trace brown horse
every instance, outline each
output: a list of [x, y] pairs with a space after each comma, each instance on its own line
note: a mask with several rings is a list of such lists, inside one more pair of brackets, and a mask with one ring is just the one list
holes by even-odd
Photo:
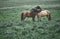
[[22, 21], [27, 17], [32, 17], [32, 20], [35, 21], [34, 19], [38, 12], [39, 12], [43, 9], [40, 8], [40, 6], [36, 6], [38, 7], [33, 8], [29, 11], [23, 11], [21, 15], [21, 21]]
[[33, 22], [35, 17], [35, 16], [33, 12], [29, 11], [23, 11], [21, 15], [21, 21], [25, 19], [27, 17], [32, 17]]
[[43, 10], [37, 14], [38, 20], [42, 21], [41, 20], [41, 17], [47, 16], [48, 20], [51, 20], [51, 15], [49, 10]]

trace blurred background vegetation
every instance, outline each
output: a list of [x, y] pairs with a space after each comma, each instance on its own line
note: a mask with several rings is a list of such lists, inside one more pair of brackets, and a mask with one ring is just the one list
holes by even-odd
[[[60, 0], [0, 0], [0, 39], [60, 39]], [[25, 10], [29, 10], [34, 7], [36, 6], [39, 5], [42, 9], [46, 9], [50, 11], [51, 13], [52, 20], [50, 21], [48, 21], [46, 17], [43, 17], [41, 22], [38, 22], [37, 18], [37, 16], [35, 20], [37, 21], [33, 22], [32, 22], [31, 18], [26, 18], [25, 22], [21, 22], [20, 18], [21, 20], [21, 12]]]

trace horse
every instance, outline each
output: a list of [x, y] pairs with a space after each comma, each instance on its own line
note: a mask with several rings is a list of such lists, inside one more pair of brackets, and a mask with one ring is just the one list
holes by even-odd
[[[35, 20], [34, 21], [36, 14], [37, 16], [37, 13], [41, 11], [41, 10], [40, 6], [35, 6], [37, 7], [33, 8], [29, 11], [26, 10], [21, 13], [21, 21], [25, 21], [23, 20], [27, 17], [31, 17], [34, 22]], [[38, 7], [39, 7], [39, 8], [38, 9]]]
[[22, 12], [21, 17], [21, 21], [22, 21], [27, 17], [32, 17], [33, 22], [34, 21], [34, 17], [35, 17], [34, 13], [30, 11], [26, 11], [26, 10]]
[[49, 10], [43, 10], [37, 14], [38, 21], [41, 21], [41, 17], [42, 17], [46, 16], [50, 22], [51, 18], [51, 15]]

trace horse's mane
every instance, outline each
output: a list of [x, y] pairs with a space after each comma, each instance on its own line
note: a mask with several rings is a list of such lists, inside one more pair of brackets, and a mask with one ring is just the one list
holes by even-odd
[[39, 6], [37, 6], [33, 8], [29, 11], [37, 12], [37, 13], [42, 11], [41, 7]]

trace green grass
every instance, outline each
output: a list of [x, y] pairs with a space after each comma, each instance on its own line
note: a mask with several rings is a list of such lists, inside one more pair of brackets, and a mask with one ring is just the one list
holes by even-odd
[[[18, 9], [11, 9], [5, 10], [1, 10], [0, 21], [0, 35], [1, 37], [0, 38], [3, 39], [60, 39], [59, 35], [60, 37], [59, 33], [60, 35], [60, 23], [59, 25], [60, 21], [60, 10], [59, 9], [55, 10], [57, 9], [49, 9], [51, 12], [52, 20], [50, 21], [46, 20], [48, 19], [44, 17], [44, 19], [43, 17], [41, 22], [38, 22], [37, 18], [36, 20], [35, 18], [36, 22], [32, 22], [31, 18], [28, 18], [24, 21], [26, 22], [21, 22], [20, 18], [21, 20], [20, 16], [21, 18], [21, 13], [22, 9], [18, 8], [20, 9], [16, 8]], [[45, 7], [45, 9], [46, 9], [46, 8]], [[48, 8], [47, 7], [47, 9], [48, 9]], [[24, 9], [23, 8], [23, 10], [24, 10]]]
[[[34, 4], [30, 6], [31, 5], [23, 5], [25, 4], [22, 5], [21, 3], [21, 7], [19, 4], [19, 7], [15, 8], [16, 7], [12, 8], [8, 7], [10, 8], [6, 8], [0, 9], [0, 39], [60, 39], [60, 7], [58, 6], [56, 6], [56, 7], [51, 4], [50, 5], [52, 6], [47, 6], [50, 4], [46, 5], [41, 4], [41, 8], [44, 9], [48, 9], [51, 13], [52, 20], [50, 21], [48, 21], [46, 17], [43, 17], [41, 22], [38, 22], [37, 16], [35, 19], [35, 23], [34, 21], [33, 23], [31, 18], [27, 18], [26, 17], [25, 22], [21, 22], [21, 12], [24, 10], [29, 10], [39, 4], [40, 6], [39, 2], [35, 5], [36, 2], [33, 0], [35, 2], [32, 3]], [[25, 3], [24, 1], [23, 3]], [[26, 4], [28, 4], [27, 2]], [[30, 2], [31, 2], [31, 1], [30, 0]], [[43, 3], [44, 3], [44, 2], [43, 1]], [[57, 3], [57, 5], [58, 5], [58, 4]]]

